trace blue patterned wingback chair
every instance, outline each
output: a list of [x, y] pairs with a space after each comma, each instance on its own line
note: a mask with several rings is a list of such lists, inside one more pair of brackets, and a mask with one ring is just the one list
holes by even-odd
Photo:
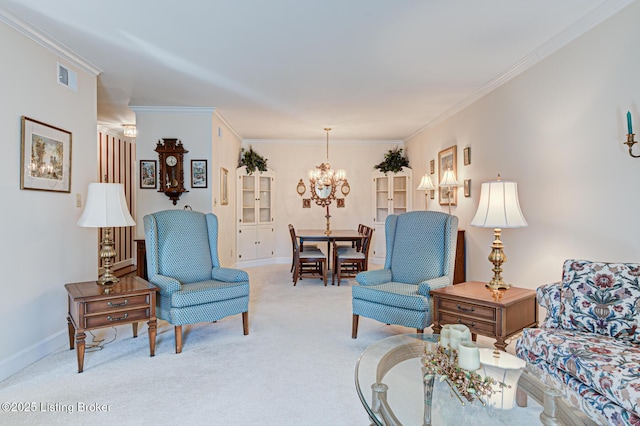
[[216, 321], [228, 316], [242, 313], [244, 335], [248, 335], [249, 277], [245, 271], [220, 267], [217, 248], [218, 222], [216, 215], [184, 210], [166, 210], [143, 216], [147, 257], [148, 280], [160, 289], [157, 301], [157, 316], [175, 326], [175, 339], [176, 353], [182, 353], [182, 325]]
[[429, 293], [432, 289], [452, 285], [457, 237], [458, 218], [444, 213], [431, 211], [415, 211], [397, 215], [389, 215], [385, 222], [386, 254], [384, 269], [361, 272], [356, 277], [357, 284], [352, 287], [352, 304], [353, 308], [352, 331], [352, 338], [357, 338], [359, 316], [368, 317], [387, 324], [395, 324], [413, 328], [419, 333], [431, 325], [433, 302]]

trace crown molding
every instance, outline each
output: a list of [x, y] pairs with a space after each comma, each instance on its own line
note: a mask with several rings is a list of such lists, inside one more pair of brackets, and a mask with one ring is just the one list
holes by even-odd
[[129, 105], [129, 108], [136, 113], [162, 113], [185, 114], [205, 114], [209, 115], [213, 114], [216, 108], [212, 107], [199, 107], [187, 106], [183, 107], [179, 106], [135, 106]]
[[0, 20], [18, 32], [70, 63], [74, 65], [91, 76], [95, 77], [100, 74], [102, 70], [78, 55], [70, 49], [55, 40], [29, 23], [7, 8], [0, 6]]
[[486, 84], [441, 114], [405, 139], [407, 141], [426, 130], [439, 124], [456, 114], [522, 73], [595, 27], [619, 12], [636, 0], [609, 0], [600, 5], [542, 45]]
[[[303, 140], [293, 139], [245, 139], [241, 141], [243, 145], [254, 144], [254, 143], [260, 145], [275, 144], [280, 145], [289, 143], [296, 146], [307, 145], [326, 145], [326, 139], [322, 140], [302, 139]], [[367, 140], [345, 139], [330, 139], [330, 145], [334, 146], [335, 145], [400, 145], [404, 147], [404, 140]]]

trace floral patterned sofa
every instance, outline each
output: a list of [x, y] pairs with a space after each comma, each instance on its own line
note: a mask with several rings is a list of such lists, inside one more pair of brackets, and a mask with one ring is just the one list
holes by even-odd
[[547, 309], [547, 315], [540, 328], [526, 328], [516, 343], [516, 354], [529, 363], [529, 367], [550, 384], [564, 391], [567, 400], [584, 412], [597, 423], [605, 425], [640, 425], [640, 264], [603, 263], [580, 260], [568, 260], [564, 263], [562, 281], [537, 288], [537, 299], [539, 304]]

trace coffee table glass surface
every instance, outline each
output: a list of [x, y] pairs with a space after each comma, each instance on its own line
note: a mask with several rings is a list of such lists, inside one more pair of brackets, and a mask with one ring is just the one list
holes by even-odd
[[[358, 395], [373, 425], [425, 425], [425, 394], [424, 390], [421, 358], [427, 344], [431, 346], [437, 342], [439, 335], [425, 334], [404, 334], [386, 338], [368, 347], [361, 355], [356, 365], [355, 380]], [[542, 406], [531, 400], [527, 407], [515, 407], [509, 410], [502, 410], [482, 405], [481, 401], [470, 402], [455, 395], [447, 382], [436, 378], [431, 401], [431, 424], [436, 425], [466, 424], [481, 425], [494, 425], [498, 424], [513, 425], [539, 425]]]

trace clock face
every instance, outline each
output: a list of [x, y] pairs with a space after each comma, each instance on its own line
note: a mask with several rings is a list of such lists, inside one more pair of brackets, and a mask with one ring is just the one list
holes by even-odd
[[177, 163], [177, 159], [175, 156], [171, 155], [171, 156], [166, 157], [166, 164], [169, 166], [175, 166]]

